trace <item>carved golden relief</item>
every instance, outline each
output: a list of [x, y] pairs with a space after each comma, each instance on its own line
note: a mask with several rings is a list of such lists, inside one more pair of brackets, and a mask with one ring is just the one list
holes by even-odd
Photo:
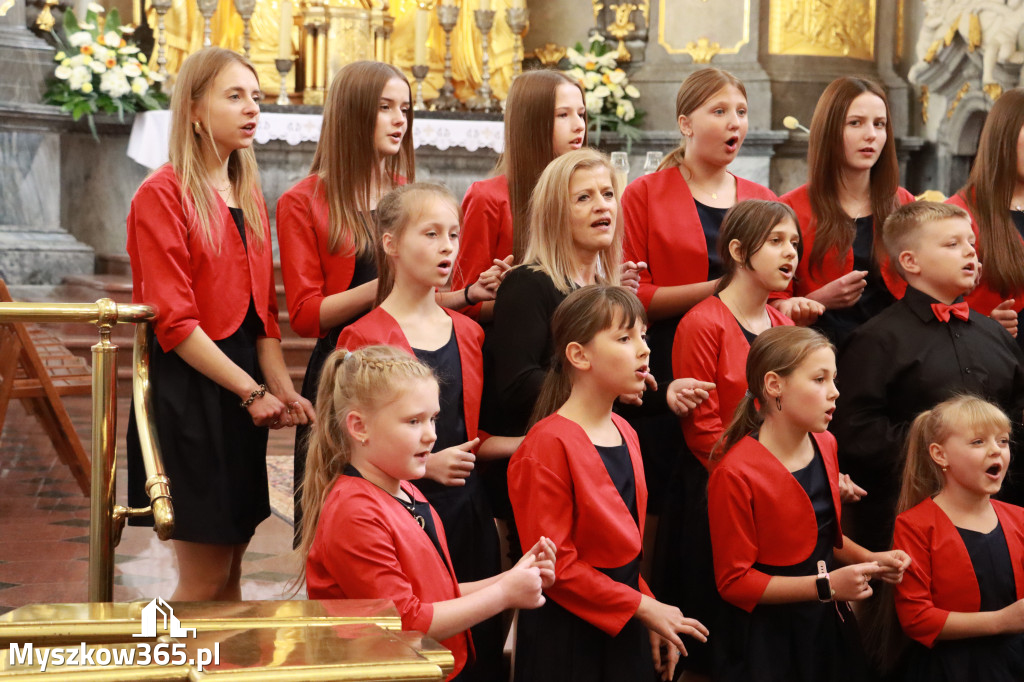
[[780, 55], [803, 55], [845, 57], [873, 61], [874, 51], [876, 0], [772, 0], [769, 12], [769, 53]]
[[695, 44], [693, 41], [687, 43], [685, 50], [692, 57], [695, 64], [707, 64], [711, 62], [712, 57], [721, 52], [721, 47], [719, 43], [715, 42], [709, 42], [708, 38], [704, 37], [700, 37]]
[[968, 52], [974, 52], [982, 44], [982, 31], [979, 17], [976, 13], [969, 14], [968, 43]]
[[618, 41], [616, 59], [620, 62], [627, 62], [632, 61], [632, 56], [625, 46], [625, 37], [636, 30], [636, 24], [629, 19], [632, 12], [640, 9], [639, 5], [632, 3], [621, 3], [608, 6], [615, 13], [615, 20], [607, 25], [607, 32]]
[[930, 92], [928, 85], [926, 84], [921, 87], [920, 103], [922, 108], [921, 111], [922, 122], [927, 124], [929, 119]]
[[905, 19], [905, 0], [898, 0], [897, 9], [897, 33], [895, 61], [902, 61], [904, 54], [904, 41]]
[[542, 47], [535, 49], [534, 56], [546, 67], [557, 65], [565, 56], [567, 52], [566, 47], [553, 43], [547, 43]]

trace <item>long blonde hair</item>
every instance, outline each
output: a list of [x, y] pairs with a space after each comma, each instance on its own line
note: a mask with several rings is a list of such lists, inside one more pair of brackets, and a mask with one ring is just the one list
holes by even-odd
[[361, 255], [370, 252], [374, 245], [374, 228], [369, 216], [371, 208], [371, 189], [375, 186], [384, 191], [394, 186], [400, 176], [412, 183], [415, 179], [415, 161], [413, 143], [413, 111], [410, 103], [407, 119], [407, 127], [398, 154], [387, 158], [381, 171], [380, 156], [374, 143], [380, 98], [384, 88], [390, 79], [399, 79], [408, 86], [408, 81], [402, 72], [392, 65], [373, 61], [358, 61], [345, 66], [334, 76], [325, 101], [320, 137], [309, 174], [317, 174], [321, 180], [316, 189], [325, 193], [329, 213], [328, 250], [333, 254], [346, 247]]
[[632, 328], [638, 320], [647, 323], [646, 313], [640, 301], [634, 293], [625, 287], [605, 285], [592, 285], [578, 289], [567, 296], [558, 306], [552, 316], [551, 328], [553, 352], [548, 369], [530, 421], [530, 426], [553, 413], [569, 398], [572, 386], [572, 369], [567, 360], [565, 352], [569, 343], [587, 344], [600, 332], [613, 328]]
[[382, 239], [385, 234], [390, 233], [396, 242], [401, 239], [407, 227], [419, 218], [424, 203], [431, 197], [448, 202], [461, 223], [462, 218], [460, 205], [447, 187], [441, 184], [424, 182], [408, 184], [397, 188], [382, 197], [377, 207], [376, 224], [376, 260], [378, 276], [378, 285], [375, 306], [379, 306], [393, 290], [395, 278], [395, 268], [391, 257], [384, 251]]
[[379, 345], [365, 347], [351, 353], [343, 349], [334, 350], [326, 359], [319, 382], [316, 406], [316, 420], [310, 432], [304, 479], [300, 491], [302, 514], [301, 538], [298, 551], [302, 559], [302, 567], [297, 582], [304, 580], [305, 562], [314, 538], [323, 506], [335, 482], [350, 461], [354, 442], [344, 425], [348, 414], [354, 410], [374, 411], [385, 408], [398, 397], [408, 381], [418, 379], [436, 379], [431, 369], [404, 351], [388, 346]]
[[941, 444], [958, 431], [980, 431], [985, 430], [1010, 432], [1011, 426], [1009, 419], [999, 407], [979, 397], [972, 395], [960, 395], [949, 399], [918, 415], [913, 421], [906, 440], [905, 458], [900, 495], [897, 507], [898, 514], [915, 506], [926, 498], [936, 495], [944, 487], [944, 478], [940, 467], [931, 456], [929, 448], [932, 443]]
[[[747, 95], [744, 85], [741, 80], [727, 71], [714, 67], [706, 67], [691, 73], [682, 83], [677, 93], [676, 102], [676, 119], [684, 115], [688, 116], [705, 103], [718, 91], [727, 86], [734, 86], [746, 99]], [[678, 147], [668, 154], [657, 169], [681, 167], [685, 156], [686, 140], [685, 136]]]
[[730, 424], [711, 450], [710, 460], [718, 460], [748, 434], [760, 428], [771, 408], [765, 392], [764, 378], [770, 371], [783, 378], [793, 373], [809, 355], [821, 348], [835, 349], [825, 336], [810, 328], [791, 326], [777, 326], [760, 333], [751, 345], [746, 364], [746, 378], [749, 388], [738, 405]]
[[[545, 169], [537, 183], [530, 204], [530, 233], [524, 263], [533, 264], [548, 275], [557, 289], [566, 295], [576, 288], [574, 277], [580, 265], [570, 228], [572, 216], [569, 189], [573, 175], [578, 171], [604, 167], [608, 170], [618, 204], [622, 188], [607, 156], [589, 148], [569, 152], [553, 160]], [[620, 267], [622, 260], [623, 218], [621, 208], [616, 213], [613, 241], [599, 256], [601, 283], [617, 286], [620, 282]]]
[[[248, 68], [259, 81], [253, 64], [240, 54], [219, 47], [206, 47], [192, 54], [185, 60], [178, 74], [170, 104], [171, 120], [169, 159], [181, 187], [183, 209], [190, 229], [198, 229], [204, 240], [213, 250], [219, 250], [222, 226], [214, 219], [219, 213], [217, 196], [203, 158], [203, 148], [207, 145], [215, 151], [216, 147], [209, 126], [204, 125], [197, 131], [193, 124], [192, 108], [206, 96], [220, 72], [231, 64], [236, 63]], [[259, 174], [252, 146], [232, 151], [228, 159], [228, 174], [236, 199], [243, 211], [248, 243], [258, 251], [262, 251], [266, 237], [263, 230], [261, 206], [263, 202]]]

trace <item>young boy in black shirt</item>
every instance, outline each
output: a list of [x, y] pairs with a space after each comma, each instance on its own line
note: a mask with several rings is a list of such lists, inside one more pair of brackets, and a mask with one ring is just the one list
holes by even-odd
[[[883, 225], [883, 238], [888, 255], [909, 285], [904, 298], [861, 326], [850, 338], [838, 361], [839, 398], [832, 429], [838, 441], [840, 468], [868, 491], [868, 496], [844, 509], [843, 526], [849, 537], [873, 551], [885, 551], [890, 545], [903, 466], [905, 436], [915, 415], [956, 394], [971, 393], [999, 404], [1018, 428], [1024, 408], [1024, 357], [1013, 338], [998, 322], [968, 309], [962, 295], [974, 287], [980, 271], [970, 219], [960, 207], [930, 202], [913, 202], [892, 213]], [[1018, 504], [1024, 500], [1011, 465], [1002, 498]]]

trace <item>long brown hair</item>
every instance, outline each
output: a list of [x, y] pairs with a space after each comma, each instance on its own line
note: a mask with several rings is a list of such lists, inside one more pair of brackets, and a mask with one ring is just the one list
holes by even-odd
[[295, 586], [300, 585], [304, 577], [306, 560], [315, 535], [323, 506], [334, 484], [350, 461], [354, 442], [344, 424], [348, 414], [354, 410], [374, 411], [384, 408], [397, 398], [411, 379], [436, 379], [431, 369], [404, 351], [388, 346], [366, 346], [351, 353], [344, 349], [335, 350], [326, 359], [319, 382], [316, 406], [316, 420], [311, 429], [304, 478], [300, 491], [300, 503], [303, 511], [300, 543], [298, 549], [303, 562]]
[[400, 176], [411, 182], [415, 180], [415, 166], [413, 142], [413, 111], [410, 104], [407, 128], [397, 155], [386, 158], [382, 173], [379, 154], [375, 145], [375, 134], [381, 95], [388, 81], [398, 78], [408, 86], [408, 80], [400, 70], [389, 64], [371, 61], [359, 61], [347, 65], [337, 72], [330, 86], [324, 107], [320, 137], [309, 173], [319, 175], [321, 180], [316, 189], [325, 193], [329, 214], [328, 250], [334, 254], [344, 247], [362, 255], [374, 247], [374, 229], [369, 216], [372, 203], [371, 191], [376, 186], [382, 193], [395, 185]]
[[378, 282], [375, 306], [379, 306], [393, 290], [395, 278], [395, 269], [390, 256], [384, 251], [382, 239], [384, 234], [390, 233], [395, 241], [400, 240], [406, 229], [412, 222], [418, 219], [423, 203], [431, 197], [449, 202], [461, 225], [461, 208], [449, 189], [440, 183], [410, 183], [397, 188], [382, 197], [377, 207], [376, 224], [376, 259], [378, 275]]
[[[791, 220], [799, 233], [799, 224], [795, 212], [787, 205], [777, 201], [751, 199], [739, 202], [728, 210], [721, 225], [718, 246], [723, 272], [717, 291], [723, 290], [733, 279], [737, 269], [741, 267], [750, 267], [750, 260], [763, 246], [775, 227], [787, 218]], [[730, 251], [730, 243], [736, 239], [740, 244], [741, 261], [737, 263]], [[798, 244], [798, 259], [801, 252]]]
[[[607, 157], [596, 150], [586, 148], [566, 153], [549, 164], [537, 182], [530, 205], [530, 236], [523, 262], [546, 273], [560, 292], [567, 294], [576, 287], [574, 279], [579, 263], [571, 231], [571, 204], [569, 190], [572, 177], [577, 171], [603, 167], [608, 170], [617, 203], [622, 189]], [[620, 283], [624, 226], [621, 208], [617, 210], [612, 244], [599, 255], [600, 277], [604, 284], [618, 285]]]
[[846, 164], [844, 134], [848, 110], [854, 99], [865, 93], [876, 95], [886, 106], [886, 139], [878, 159], [870, 171], [870, 187], [873, 222], [873, 257], [876, 264], [885, 263], [885, 253], [881, 237], [881, 228], [889, 214], [898, 207], [899, 171], [891, 113], [885, 92], [879, 84], [864, 78], [848, 76], [836, 79], [826, 87], [815, 108], [810, 128], [808, 148], [808, 194], [813, 214], [817, 222], [814, 242], [809, 258], [811, 271], [820, 270], [826, 255], [834, 250], [840, 263], [852, 246], [856, 230], [854, 220], [845, 213], [839, 201], [839, 188]]
[[792, 374], [809, 355], [821, 348], [835, 349], [825, 336], [810, 328], [791, 326], [777, 326], [760, 333], [751, 345], [746, 364], [746, 378], [749, 388], [738, 405], [730, 424], [713, 448], [710, 455], [711, 460], [720, 459], [745, 436], [760, 428], [771, 407], [765, 392], [764, 378], [770, 371], [783, 378]]
[[[259, 83], [255, 67], [244, 57], [232, 51], [216, 47], [206, 47], [192, 54], [185, 60], [178, 74], [170, 104], [171, 120], [169, 159], [181, 186], [183, 208], [190, 228], [198, 229], [205, 242], [215, 250], [219, 250], [221, 234], [219, 222], [213, 219], [218, 213], [218, 201], [203, 159], [204, 145], [216, 150], [209, 125], [202, 125], [197, 128], [193, 125], [193, 109], [208, 93], [219, 73], [230, 64], [240, 64], [250, 70]], [[236, 199], [243, 211], [248, 243], [261, 252], [266, 238], [263, 228], [261, 207], [263, 202], [259, 174], [252, 146], [235, 150], [228, 157], [228, 174]]]
[[[741, 80], [727, 71], [713, 67], [706, 67], [691, 73], [682, 83], [677, 93], [676, 100], [676, 120], [681, 116], [688, 116], [705, 103], [716, 93], [723, 88], [731, 85], [741, 92], [743, 96], [747, 97], [745, 87]], [[685, 154], [686, 138], [684, 137], [678, 147], [668, 154], [659, 166], [658, 170], [682, 166]]]
[[569, 398], [572, 386], [572, 368], [568, 363], [565, 352], [569, 343], [588, 344], [599, 332], [613, 328], [632, 328], [638, 320], [647, 323], [646, 314], [641, 303], [634, 293], [625, 287], [602, 285], [591, 285], [577, 290], [568, 295], [555, 310], [551, 321], [552, 344], [552, 355], [542, 388], [529, 423], [530, 426], [553, 413]]
[[[497, 163], [496, 172], [506, 175], [513, 223], [513, 252], [516, 264], [522, 262], [527, 248], [530, 226], [528, 215], [530, 198], [537, 181], [544, 169], [555, 157], [553, 146], [555, 92], [560, 85], [569, 84], [580, 89], [581, 101], [583, 101], [583, 90], [579, 83], [559, 71], [540, 69], [524, 72], [513, 80], [506, 100], [504, 134], [504, 150]], [[587, 117], [584, 113], [585, 128], [583, 146], [587, 145]]]
[[1011, 424], [1005, 413], [997, 406], [979, 397], [972, 395], [960, 395], [949, 399], [920, 414], [914, 419], [907, 437], [901, 490], [896, 513], [901, 513], [915, 506], [926, 498], [934, 496], [941, 491], [944, 485], [942, 469], [931, 456], [929, 448], [932, 443], [942, 444], [957, 431], [986, 432], [1011, 432]]
[[976, 221], [979, 231], [979, 257], [984, 264], [982, 279], [987, 285], [1004, 297], [1016, 295], [1024, 289], [1024, 248], [1010, 215], [1009, 210], [1018, 177], [1018, 141], [1024, 122], [1024, 89], [1016, 88], [1005, 92], [996, 101], [988, 115], [981, 134], [977, 155], [967, 183], [960, 192]]

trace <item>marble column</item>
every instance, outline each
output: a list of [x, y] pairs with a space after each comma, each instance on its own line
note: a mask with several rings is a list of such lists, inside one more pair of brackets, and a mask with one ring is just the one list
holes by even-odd
[[40, 104], [45, 78], [52, 72], [54, 51], [46, 42], [32, 34], [25, 26], [25, 0], [15, 0], [0, 20], [0, 103], [0, 276], [9, 284], [58, 284], [65, 275], [92, 273], [94, 257], [92, 248], [80, 242], [63, 228], [61, 207], [61, 134], [71, 119], [54, 107]]

